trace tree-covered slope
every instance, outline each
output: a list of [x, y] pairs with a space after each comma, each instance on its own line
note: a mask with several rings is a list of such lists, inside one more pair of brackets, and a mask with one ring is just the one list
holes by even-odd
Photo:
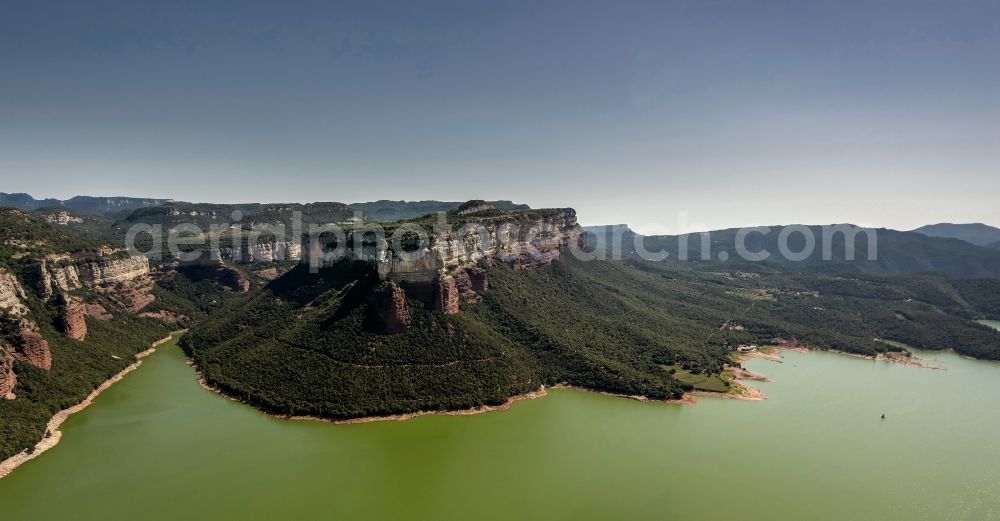
[[408, 304], [413, 322], [405, 332], [393, 335], [378, 334], [366, 326], [365, 303], [378, 280], [365, 264], [343, 264], [311, 275], [302, 267], [199, 324], [183, 341], [209, 383], [241, 399], [275, 413], [343, 418], [496, 404], [542, 384], [567, 383], [596, 390], [661, 398], [676, 397], [689, 388], [672, 375], [691, 374], [719, 375], [737, 345], [792, 338], [809, 345], [869, 355], [899, 349], [901, 344], [928, 349], [953, 348], [962, 353], [985, 358], [1000, 359], [1000, 334], [958, 315], [982, 313], [945, 277], [880, 278], [788, 272], [764, 274], [704, 270], [662, 263], [563, 260], [544, 268], [516, 271], [501, 265], [488, 267], [490, 288], [478, 303], [463, 302], [456, 316], [433, 312], [411, 299]]
[[[846, 255], [846, 236], [842, 233], [828, 233], [828, 257], [824, 258], [824, 228], [819, 226], [802, 227], [809, 229], [815, 241], [811, 251], [801, 233], [788, 234], [786, 246], [793, 254], [806, 251], [810, 254], [801, 259], [782, 254], [780, 237], [783, 227], [774, 226], [765, 233], [754, 232], [746, 235], [743, 241], [747, 252], [754, 254], [761, 252], [770, 253], [764, 260], [745, 260], [736, 247], [740, 229], [715, 230], [709, 233], [708, 257], [703, 257], [702, 234], [693, 234], [686, 236], [640, 236], [641, 245], [649, 252], [667, 252], [667, 263], [686, 257], [687, 262], [702, 261], [723, 266], [727, 269], [765, 270], [769, 269], [834, 273], [848, 273], [882, 275], [903, 275], [923, 273], [939, 273], [955, 278], [1000, 278], [1000, 251], [975, 245], [959, 239], [931, 237], [918, 233], [882, 229], [872, 230], [876, 238], [876, 246], [871, 251], [865, 232], [854, 235], [854, 259]], [[638, 258], [634, 234], [627, 232], [619, 238], [625, 257]]]

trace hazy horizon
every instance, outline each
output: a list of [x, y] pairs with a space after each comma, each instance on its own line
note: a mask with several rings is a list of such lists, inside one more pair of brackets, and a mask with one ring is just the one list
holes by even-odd
[[849, 223], [906, 230], [937, 222], [1000, 222], [994, 194], [1000, 189], [1000, 96], [1000, 39], [997, 32], [1000, 4], [916, 2], [765, 3], [681, 2], [561, 2], [295, 3], [111, 3], [113, 10], [76, 3], [11, 5], [0, 23], [0, 60], [6, 70], [0, 88], [0, 190], [42, 198], [116, 194], [202, 202], [427, 200], [509, 199], [536, 207], [573, 206], [585, 224], [627, 223], [646, 233], [677, 233], [679, 212], [686, 212], [690, 230], [790, 223]]
[[[1000, 227], [983, 221], [945, 221], [925, 222], [911, 228], [896, 228], [879, 224], [863, 224], [845, 221], [827, 222], [770, 222], [744, 223], [714, 227], [705, 227], [703, 223], [694, 222], [689, 218], [685, 229], [679, 230], [678, 222], [664, 222], [665, 232], [656, 226], [643, 228], [623, 220], [619, 221], [591, 222], [586, 215], [581, 215], [578, 208], [568, 205], [576, 210], [581, 226], [628, 225], [633, 231], [647, 235], [687, 233], [761, 226], [784, 226], [801, 224], [816, 225], [849, 224], [872, 228], [885, 228], [903, 231], [911, 231], [922, 226], [942, 224], [984, 224], [988, 226]], [[127, 197], [143, 199], [166, 199], [176, 202], [199, 204], [282, 204], [332, 202], [347, 204], [354, 204], [374, 202], [379, 200], [412, 202], [435, 201], [461, 202], [476, 199], [484, 199], [484, 197], [474, 197], [467, 199], [427, 199], [385, 198], [369, 200], [352, 199], [346, 200], [319, 199], [315, 200], [284, 200], [280, 201], [264, 200], [255, 201], [237, 200], [232, 201], [202, 200], [196, 201], [161, 197], [154, 195], [90, 194], [75, 194], [64, 197], [49, 196], [41, 197], [35, 194], [27, 193], [36, 200], [51, 199], [67, 200], [75, 196], [94, 197]], [[538, 206], [524, 200], [510, 200], [516, 204], [526, 204], [533, 208], [544, 208], [553, 206]], [[489, 198], [489, 200], [509, 200], [500, 198]], [[9, 194], [23, 193], [27, 192], [5, 192]], [[554, 207], [566, 207], [567, 205], [558, 205]]]

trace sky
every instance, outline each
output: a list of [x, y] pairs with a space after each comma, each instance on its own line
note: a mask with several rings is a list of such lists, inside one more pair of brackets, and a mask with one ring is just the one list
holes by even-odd
[[645, 233], [671, 233], [747, 225], [851, 223], [905, 229], [940, 221], [1000, 223], [1000, 3], [965, 1], [591, 1], [213, 2], [48, 2], [7, 2], [0, 17], [0, 191], [64, 198], [76, 195], [122, 195], [206, 202], [243, 202], [509, 199], [536, 207], [575, 207], [583, 224], [627, 223]]

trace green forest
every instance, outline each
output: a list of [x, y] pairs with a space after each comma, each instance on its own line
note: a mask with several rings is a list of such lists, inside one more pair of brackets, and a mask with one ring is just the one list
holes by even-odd
[[[382, 335], [365, 327], [364, 302], [377, 278], [364, 263], [344, 263], [312, 275], [299, 268], [244, 300], [232, 303], [197, 326], [182, 342], [210, 384], [237, 398], [274, 413], [342, 418], [500, 404], [510, 397], [545, 385], [563, 383], [600, 391], [662, 399], [676, 398], [693, 388], [687, 375], [719, 375], [738, 345], [793, 338], [812, 347], [869, 355], [906, 346], [923, 349], [950, 349], [979, 358], [1000, 359], [1000, 333], [967, 320], [995, 312], [989, 282], [953, 281], [940, 276], [884, 277], [775, 272], [758, 273], [711, 271], [703, 268], [633, 260], [585, 262], [567, 259], [542, 269], [516, 271], [502, 265], [487, 266], [490, 288], [479, 303], [462, 302], [462, 312], [449, 316], [429, 311], [416, 301], [408, 301], [414, 324], [403, 334]], [[768, 298], [746, 298], [738, 295], [762, 295]]]

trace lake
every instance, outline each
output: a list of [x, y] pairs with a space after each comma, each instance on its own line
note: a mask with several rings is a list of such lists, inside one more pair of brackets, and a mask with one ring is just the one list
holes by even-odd
[[747, 367], [775, 381], [759, 384], [769, 399], [760, 403], [701, 397], [697, 406], [645, 403], [574, 390], [554, 390], [542, 399], [517, 402], [509, 411], [470, 416], [427, 416], [406, 421], [345, 425], [276, 419], [200, 388], [179, 347], [165, 344], [138, 369], [64, 424], [62, 443], [0, 481], [0, 517], [4, 520], [119, 520], [436, 519], [595, 519], [884, 520], [997, 519], [1000, 513], [1000, 364], [968, 360], [949, 353], [930, 354], [944, 370], [921, 369], [827, 353], [785, 352], [784, 364], [752, 359]]

